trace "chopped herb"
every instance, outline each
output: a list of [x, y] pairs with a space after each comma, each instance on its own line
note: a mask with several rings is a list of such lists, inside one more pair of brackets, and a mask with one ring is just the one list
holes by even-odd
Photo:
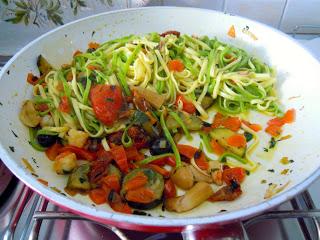
[[34, 163], [37, 164], [36, 159], [33, 157], [31, 158]]
[[0, 105], [3, 106], [2, 102], [0, 102]]
[[96, 32], [94, 31], [92, 31], [91, 37], [93, 37]]
[[281, 175], [286, 175], [289, 171], [289, 169], [283, 169], [285, 170], [281, 171]]
[[151, 214], [149, 213], [144, 212], [144, 211], [135, 210], [134, 209], [133, 214], [138, 215], [147, 216], [151, 216]]
[[244, 135], [246, 139], [246, 142], [248, 142], [252, 140], [253, 139], [253, 135], [252, 134], [248, 132], [244, 132]]
[[267, 184], [270, 186], [274, 184], [272, 183]]
[[81, 177], [79, 179], [80, 183], [83, 183], [87, 180]]
[[67, 37], [69, 35], [66, 34], [63, 36]]
[[261, 184], [265, 184], [267, 182], [264, 178], [262, 181], [261, 179]]
[[289, 173], [292, 173], [293, 171], [294, 170], [290, 170]]
[[160, 216], [159, 217], [164, 218], [166, 217], [162, 215], [158, 215]]
[[9, 75], [10, 75], [10, 71], [9, 69], [6, 73]]
[[64, 196], [68, 196], [64, 193], [63, 192], [59, 193]]
[[114, 99], [112, 98], [106, 98], [106, 101], [109, 102], [114, 102]]
[[96, 207], [96, 205], [94, 204], [90, 204], [94, 207]]
[[37, 178], [39, 177], [37, 174], [33, 173], [30, 174]]
[[245, 170], [247, 176], [251, 175], [250, 174], [250, 171], [249, 170]]
[[13, 146], [9, 146], [9, 149], [12, 151], [10, 152], [15, 152], [15, 150]]
[[275, 147], [277, 142], [274, 137], [272, 137], [269, 142], [269, 149], [271, 149]]
[[18, 138], [18, 136], [12, 129], [11, 131], [16, 138]]
[[268, 152], [269, 150], [266, 148], [264, 148], [264, 152]]
[[293, 163], [295, 161], [291, 159], [291, 160], [288, 161], [291, 163]]
[[204, 126], [202, 127], [211, 127], [211, 124], [207, 122], [204, 121], [202, 125]]
[[143, 112], [138, 110], [136, 111], [135, 111], [132, 122], [132, 124], [142, 124], [148, 121], [149, 121], [149, 117]]
[[274, 173], [276, 171], [273, 169], [268, 169], [268, 171]]
[[228, 210], [223, 209], [218, 212], [226, 212]]

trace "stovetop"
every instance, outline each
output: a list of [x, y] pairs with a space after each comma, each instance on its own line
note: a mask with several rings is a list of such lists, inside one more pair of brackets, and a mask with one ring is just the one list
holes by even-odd
[[[48, 240], [68, 240], [75, 239], [79, 240], [96, 239], [108, 239], [112, 240], [121, 239], [143, 239], [147, 240], [186, 239], [198, 239], [192, 231], [188, 231], [181, 233], [149, 233], [124, 230], [94, 222], [73, 214], [62, 209], [49, 202], [31, 190], [16, 178], [2, 165], [0, 160], [0, 239], [27, 239], [31, 240], [35, 239]], [[232, 225], [226, 225], [220, 228], [210, 232], [210, 235], [203, 239], [256, 239], [262, 240], [279, 239], [320, 239], [320, 211], [315, 209], [320, 209], [320, 179], [314, 183], [304, 192], [293, 199], [268, 212], [244, 222], [239, 222]], [[320, 38], [310, 40], [299, 40], [307, 47], [320, 59]], [[0, 63], [5, 60], [0, 58]], [[302, 36], [308, 39], [310, 36]]]

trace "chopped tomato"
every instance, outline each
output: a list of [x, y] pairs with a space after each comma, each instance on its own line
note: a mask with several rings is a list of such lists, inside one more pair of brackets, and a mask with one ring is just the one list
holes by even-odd
[[222, 122], [222, 126], [224, 126], [224, 127], [236, 132], [237, 131], [239, 130], [241, 126], [241, 122], [239, 118], [237, 117], [229, 117], [225, 119]]
[[167, 179], [165, 182], [164, 188], [164, 192], [165, 198], [171, 198], [176, 197], [176, 188], [172, 180], [171, 179]]
[[172, 71], [180, 72], [184, 70], [184, 66], [183, 62], [179, 61], [181, 60], [176, 59], [174, 60], [170, 60], [168, 63], [168, 68], [171, 72]]
[[126, 182], [124, 186], [124, 190], [127, 191], [136, 189], [142, 187], [147, 183], [148, 179], [148, 177], [141, 172], [141, 173], [137, 175], [131, 179]]
[[101, 70], [101, 67], [99, 66], [93, 65], [89, 65], [88, 64], [87, 69], [92, 71], [95, 70]]
[[207, 161], [204, 153], [202, 151], [200, 155], [198, 158], [195, 158], [195, 162], [198, 167], [203, 170], [207, 170], [209, 167], [209, 165]]
[[60, 152], [60, 150], [62, 147], [62, 145], [58, 143], [56, 143], [54, 144], [47, 149], [45, 151], [46, 156], [51, 160], [53, 161], [58, 156]]
[[223, 121], [224, 117], [221, 113], [217, 112], [219, 113], [216, 113], [212, 124], [211, 126], [212, 128], [216, 128], [220, 127]]
[[109, 85], [105, 85], [99, 84], [91, 88], [90, 93], [90, 100], [92, 104], [94, 112], [97, 118], [103, 123], [107, 125], [111, 125], [118, 119], [118, 115], [123, 102], [122, 97], [122, 92], [120, 86]]
[[231, 38], [235, 38], [236, 36], [235, 28], [233, 24], [229, 29], [227, 35], [231, 37]]
[[144, 158], [143, 154], [140, 153], [135, 146], [130, 146], [132, 147], [125, 148], [125, 150], [128, 161], [139, 161], [144, 159]]
[[73, 55], [73, 57], [77, 56], [81, 54], [82, 54], [82, 52], [78, 50], [76, 50]]
[[182, 109], [186, 112], [192, 114], [196, 112], [196, 110], [195, 106], [182, 95], [178, 95], [176, 99], [175, 105], [178, 106], [179, 101], [181, 101], [183, 105], [183, 108]]
[[108, 196], [108, 199], [110, 207], [115, 211], [130, 214], [132, 214], [132, 210], [128, 205], [128, 204], [123, 202], [121, 199], [120, 195], [114, 191], [111, 191]]
[[72, 152], [76, 154], [78, 159], [86, 160], [91, 161], [95, 160], [97, 157], [95, 153], [88, 151], [82, 148], [77, 147], [69, 145], [67, 145], [58, 150], [60, 151], [58, 152], [65, 152], [67, 151]]
[[92, 201], [96, 204], [101, 204], [106, 203], [107, 199], [107, 194], [105, 190], [98, 188], [96, 189], [94, 189], [89, 192], [89, 196]]
[[166, 163], [170, 166], [175, 167], [176, 166], [176, 162], [174, 157], [168, 156], [166, 159]]
[[95, 42], [91, 42], [88, 44], [88, 48], [91, 49], [97, 49], [100, 45], [100, 44]]
[[212, 139], [210, 143], [210, 144], [212, 148], [214, 153], [220, 156], [221, 155], [223, 154], [225, 150], [216, 140]]
[[194, 155], [198, 150], [198, 149], [189, 145], [179, 144], [177, 146], [179, 153], [190, 159], [194, 157]]
[[39, 81], [39, 78], [35, 76], [31, 73], [28, 73], [27, 78], [27, 82], [32, 85], [36, 85]]
[[265, 132], [269, 133], [270, 135], [275, 137], [279, 136], [282, 132], [282, 130], [281, 126], [275, 125], [269, 125], [265, 130]]
[[129, 169], [126, 153], [124, 148], [121, 144], [121, 146], [115, 146], [110, 150], [113, 156], [116, 163], [122, 172], [123, 172], [127, 173]]
[[159, 166], [163, 166], [166, 165], [166, 157], [162, 157], [164, 158], [160, 158], [154, 161], [152, 161], [152, 164]]
[[260, 132], [258, 131], [262, 130], [262, 126], [258, 124], [254, 124], [249, 122], [245, 120], [242, 120], [242, 123], [251, 129], [256, 132]]
[[116, 191], [117, 192], [121, 191], [120, 190], [120, 180], [118, 176], [114, 174], [110, 175], [109, 175], [103, 178], [102, 181], [106, 186], [112, 190]]
[[282, 118], [282, 120], [285, 124], [289, 124], [294, 122], [295, 120], [295, 116], [296, 114], [295, 109], [289, 109], [284, 115]]
[[242, 183], [246, 175], [246, 173], [244, 169], [240, 167], [233, 167], [235, 168], [230, 168], [223, 170], [222, 177], [223, 181], [228, 185], [230, 185], [232, 180], [237, 182], [238, 184]]
[[170, 176], [170, 172], [167, 170], [157, 165], [151, 164], [150, 164], [146, 165], [146, 166], [152, 169], [160, 174], [165, 178], [168, 178]]
[[126, 194], [126, 200], [135, 202], [140, 203], [149, 203], [153, 201], [155, 197], [154, 192], [148, 188], [140, 187], [140, 188], [132, 190], [129, 190]]
[[62, 95], [61, 100], [59, 104], [59, 109], [61, 112], [68, 113], [71, 111], [71, 107], [69, 103], [69, 101], [67, 97], [68, 96], [63, 96]]
[[234, 135], [229, 137], [228, 139], [227, 137], [227, 142], [230, 146], [239, 147], [245, 147], [246, 145], [246, 139], [244, 135], [240, 134], [234, 134]]
[[37, 110], [41, 112], [43, 112], [49, 109], [48, 105], [44, 103], [40, 103], [42, 104], [37, 104], [36, 107]]
[[266, 123], [270, 126], [278, 126], [280, 127], [284, 125], [284, 123], [282, 119], [283, 118], [277, 117], [272, 119], [271, 119]]

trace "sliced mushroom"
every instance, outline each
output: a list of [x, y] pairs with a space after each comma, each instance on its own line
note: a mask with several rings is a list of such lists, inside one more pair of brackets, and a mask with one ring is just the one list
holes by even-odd
[[69, 145], [75, 146], [81, 148], [84, 146], [87, 141], [89, 137], [89, 134], [83, 131], [78, 130], [71, 128], [68, 132], [68, 137], [67, 137]]
[[191, 188], [194, 184], [194, 179], [192, 171], [190, 167], [189, 166], [191, 165], [183, 165], [183, 166], [178, 168], [174, 170], [173, 174], [171, 175], [171, 179], [174, 183], [176, 185], [180, 188], [186, 190]]
[[189, 190], [182, 196], [173, 198], [167, 198], [165, 202], [165, 206], [168, 211], [174, 211], [179, 213], [188, 211], [198, 206], [208, 199], [213, 193], [213, 191], [211, 187], [208, 183], [202, 182], [198, 182]]
[[201, 181], [209, 183], [212, 183], [213, 181], [212, 177], [209, 175], [204, 174], [194, 167], [195, 166], [190, 165], [189, 167], [191, 170], [195, 181], [197, 182], [201, 182]]
[[29, 127], [35, 127], [40, 123], [41, 119], [41, 118], [38, 114], [31, 100], [28, 100], [24, 102], [22, 108], [20, 112], [19, 117], [23, 124]]
[[72, 172], [77, 166], [77, 161], [76, 154], [72, 153], [65, 152], [58, 155], [55, 160], [53, 167], [57, 174], [68, 174]]

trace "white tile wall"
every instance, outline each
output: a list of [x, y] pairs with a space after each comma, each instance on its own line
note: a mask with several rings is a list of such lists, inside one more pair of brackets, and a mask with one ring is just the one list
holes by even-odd
[[[296, 25], [316, 25], [320, 27], [320, 0], [288, 0], [287, 7], [285, 10], [283, 20], [280, 29], [286, 32], [292, 32]], [[314, 29], [308, 28], [304, 28], [299, 31], [301, 33], [320, 33], [320, 28]]]
[[226, 0], [225, 7], [227, 12], [242, 16], [247, 17], [272, 26], [277, 28], [285, 5], [285, 0]]

